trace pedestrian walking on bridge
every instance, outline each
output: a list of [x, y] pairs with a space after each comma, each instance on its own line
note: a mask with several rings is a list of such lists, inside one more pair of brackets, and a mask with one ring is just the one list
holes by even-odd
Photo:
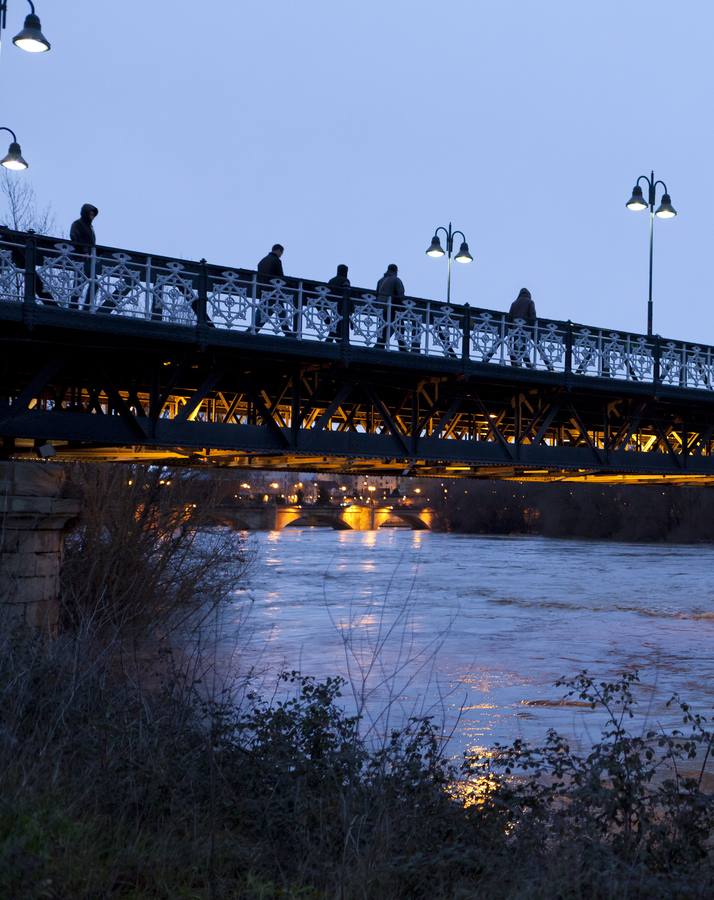
[[[84, 283], [77, 283], [70, 298], [69, 307], [77, 309], [90, 303], [91, 278], [91, 262], [90, 257], [96, 246], [96, 235], [92, 224], [98, 213], [97, 207], [89, 203], [84, 203], [80, 211], [80, 217], [73, 222], [70, 229], [70, 241], [74, 246], [77, 253], [82, 254], [85, 258], [83, 263], [84, 273], [87, 279], [87, 295], [83, 305], [81, 297], [84, 291]], [[81, 281], [78, 276], [77, 281]]]
[[257, 271], [259, 275], [269, 278], [283, 277], [283, 268], [281, 258], [284, 252], [284, 248], [280, 243], [275, 243], [270, 252], [260, 260], [257, 266]]
[[281, 259], [284, 252], [283, 244], [275, 243], [268, 254], [260, 260], [257, 266], [258, 280], [258, 305], [255, 318], [255, 329], [258, 333], [266, 322], [271, 322], [274, 328], [277, 326], [285, 336], [294, 337], [296, 333], [295, 323], [296, 317], [295, 305], [292, 298], [285, 296], [284, 287], [279, 293], [284, 295], [274, 298], [270, 295], [278, 289], [272, 283], [273, 279], [284, 278], [283, 268]]

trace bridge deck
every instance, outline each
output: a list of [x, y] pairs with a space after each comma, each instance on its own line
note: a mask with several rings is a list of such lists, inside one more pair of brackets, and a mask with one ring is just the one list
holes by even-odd
[[300, 279], [274, 279], [262, 284], [255, 272], [107, 248], [84, 257], [64, 241], [5, 231], [0, 242], [0, 431], [6, 456], [32, 452], [37, 443], [52, 442], [59, 458], [142, 459], [281, 468], [534, 478], [590, 477], [693, 480], [714, 478], [714, 347], [552, 320], [512, 321], [504, 313], [410, 297], [397, 304], [356, 288], [335, 295], [326, 285]]

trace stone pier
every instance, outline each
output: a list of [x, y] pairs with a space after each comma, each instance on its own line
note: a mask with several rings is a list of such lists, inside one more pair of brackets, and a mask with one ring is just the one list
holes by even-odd
[[78, 501], [60, 497], [66, 473], [62, 466], [37, 462], [0, 462], [0, 604], [2, 617], [51, 631], [56, 629], [59, 612], [59, 579], [65, 527], [79, 513]]

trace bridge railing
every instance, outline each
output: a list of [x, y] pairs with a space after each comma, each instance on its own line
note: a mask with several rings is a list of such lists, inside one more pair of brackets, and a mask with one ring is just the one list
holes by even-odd
[[95, 315], [163, 323], [189, 328], [208, 327], [220, 330], [458, 360], [541, 371], [714, 390], [714, 347], [554, 320], [512, 320], [508, 313], [411, 297], [394, 300], [357, 288], [335, 291], [324, 283], [294, 278], [266, 279], [253, 271], [102, 247], [83, 254], [65, 240], [2, 229], [0, 236], [0, 303], [21, 303], [30, 309], [40, 306], [64, 310], [73, 315]]

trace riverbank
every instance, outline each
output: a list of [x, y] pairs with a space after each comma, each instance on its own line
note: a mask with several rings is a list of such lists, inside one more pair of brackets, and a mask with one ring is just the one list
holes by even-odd
[[[250, 684], [214, 686], [204, 660], [162, 665], [149, 690], [144, 674], [126, 661], [122, 667], [97, 636], [85, 630], [50, 642], [24, 632], [4, 633], [0, 655], [0, 699], [4, 716], [0, 740], [0, 895], [27, 900], [106, 897], [279, 898], [290, 897], [401, 900], [466, 897], [513, 898], [705, 898], [714, 890], [714, 867], [711, 855], [712, 803], [695, 782], [677, 778], [671, 763], [703, 748], [712, 738], [694, 719], [685, 724], [686, 739], [629, 735], [617, 724], [638, 692], [631, 675], [603, 687], [582, 678], [562, 687], [586, 702], [612, 709], [608, 735], [594, 754], [579, 756], [554, 734], [538, 746], [515, 745], [468, 756], [460, 766], [448, 761], [436, 724], [420, 718], [380, 736], [365, 730], [362, 721], [343, 712], [340, 693], [347, 687], [337, 678], [319, 683], [293, 673], [282, 680], [285, 699], [259, 699]], [[656, 780], [663, 757], [673, 781]]]
[[[74, 484], [85, 512], [67, 542], [59, 634], [54, 638], [0, 626], [0, 896], [33, 900], [188, 898], [335, 898], [343, 900], [578, 898], [705, 898], [713, 892], [712, 801], [704, 784], [711, 734], [691, 709], [707, 709], [710, 559], [705, 551], [643, 547], [410, 532], [282, 531], [245, 538], [195, 517], [184, 483], [168, 486], [157, 471], [136, 469], [129, 485], [120, 469], [80, 470]], [[586, 668], [599, 674], [595, 682], [578, 675], [557, 687], [556, 679]], [[674, 689], [693, 704], [663, 704]]]
[[714, 492], [705, 487], [658, 485], [609, 485], [566, 483], [533, 484], [514, 482], [456, 480], [448, 482], [420, 482], [420, 495], [431, 502], [435, 510], [437, 527], [460, 533], [501, 534], [529, 534], [555, 538], [573, 537], [623, 542], [714, 543]]

